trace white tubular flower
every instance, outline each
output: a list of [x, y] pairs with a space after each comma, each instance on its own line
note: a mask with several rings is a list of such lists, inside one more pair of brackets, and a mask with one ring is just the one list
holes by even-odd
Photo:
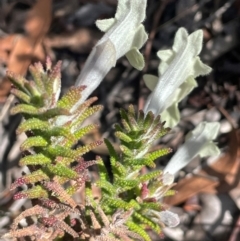
[[87, 86], [83, 93], [81, 100], [82, 103], [97, 87], [112, 67], [115, 66], [117, 60], [125, 54], [132, 66], [140, 70], [144, 67], [144, 60], [143, 55], [139, 52], [139, 48], [141, 48], [146, 41], [148, 37], [143, 25], [141, 23], [145, 18], [146, 4], [147, 0], [119, 0], [118, 3], [117, 11], [114, 18], [102, 20], [98, 20], [96, 24], [98, 28], [106, 33], [98, 42], [89, 56], [81, 73], [76, 82], [76, 86], [84, 85]]
[[172, 50], [164, 50], [157, 53], [162, 62], [160, 63], [158, 71], [160, 78], [150, 75], [145, 75], [144, 80], [148, 88], [153, 91], [148, 100], [144, 108], [145, 113], [152, 111], [155, 115], [161, 114], [162, 120], [166, 121], [167, 126], [172, 127], [176, 125], [180, 120], [180, 116], [178, 108], [178, 102], [180, 102], [197, 84], [194, 78], [200, 75], [205, 75], [211, 72], [211, 68], [201, 62], [200, 58], [198, 56], [202, 48], [203, 36], [202, 30], [198, 30], [189, 35], [184, 28], [180, 28], [176, 34]]
[[219, 122], [206, 123], [208, 122], [202, 122], [192, 131], [187, 134], [185, 143], [181, 146], [171, 159], [165, 168], [164, 173], [176, 174], [179, 170], [186, 166], [192, 159], [199, 155], [201, 157], [210, 156], [214, 156], [220, 154], [220, 150], [214, 143], [212, 140], [215, 139], [218, 133], [220, 126]]

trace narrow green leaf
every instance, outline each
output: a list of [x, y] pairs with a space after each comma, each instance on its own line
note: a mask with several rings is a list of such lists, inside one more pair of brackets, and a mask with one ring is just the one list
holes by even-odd
[[104, 139], [104, 142], [108, 149], [109, 153], [112, 158], [113, 156], [115, 160], [118, 161], [119, 161], [119, 159], [118, 155], [110, 141], [107, 140], [109, 139]]
[[42, 198], [46, 198], [48, 197], [48, 193], [42, 186], [38, 185], [36, 186], [35, 186], [25, 191], [19, 192], [22, 194], [26, 196], [27, 198], [32, 199]]
[[160, 157], [168, 154], [171, 153], [172, 149], [170, 148], [164, 148], [160, 149], [156, 151], [150, 153], [145, 156], [145, 158], [146, 158], [151, 161], [154, 161]]
[[26, 104], [29, 104], [30, 102], [30, 97], [22, 91], [17, 89], [13, 88], [11, 91], [12, 94], [16, 96], [19, 100]]
[[10, 110], [12, 111], [10, 111], [12, 115], [18, 114], [19, 113], [33, 115], [38, 115], [39, 113], [39, 109], [30, 105], [26, 104], [19, 104], [15, 106]]
[[138, 222], [136, 223], [140, 223], [139, 222], [143, 224], [144, 224], [149, 227], [153, 230], [158, 234], [161, 232], [161, 229], [158, 224], [157, 224], [150, 219], [145, 216], [142, 215], [142, 214], [135, 212], [133, 214], [136, 219], [138, 219]]
[[78, 177], [78, 173], [72, 170], [71, 168], [67, 167], [60, 163], [58, 163], [54, 165], [50, 164], [52, 165], [47, 165], [47, 167], [51, 173], [52, 173], [59, 176], [68, 178], [73, 179], [77, 178]]
[[33, 147], [44, 147], [48, 145], [48, 141], [44, 138], [40, 136], [35, 136], [31, 137], [28, 137], [22, 144], [20, 148], [22, 152], [23, 151], [24, 151], [29, 149]]
[[146, 129], [150, 128], [151, 124], [152, 125], [154, 119], [154, 115], [151, 111], [149, 112], [148, 112], [144, 120], [144, 124], [143, 122], [144, 129]]
[[140, 176], [139, 179], [141, 182], [145, 182], [156, 178], [160, 176], [161, 176], [162, 172], [161, 170], [155, 170], [157, 171], [153, 171], [146, 174]]
[[32, 155], [26, 156], [20, 159], [19, 164], [20, 166], [29, 165], [44, 165], [49, 164], [51, 163], [51, 159], [47, 157], [42, 154], [35, 154], [37, 155]]
[[27, 131], [34, 130], [44, 130], [49, 129], [49, 123], [47, 121], [43, 121], [36, 118], [31, 118], [27, 120], [26, 120], [20, 124], [17, 130], [17, 134], [20, 134]]
[[100, 180], [103, 181], [109, 181], [109, 176], [106, 168], [102, 159], [98, 159], [97, 164], [100, 177]]
[[126, 223], [129, 229], [134, 232], [138, 234], [146, 241], [151, 241], [151, 239], [149, 235], [147, 233], [140, 225], [136, 224], [135, 223], [131, 221], [127, 221], [127, 223]]
[[75, 139], [79, 140], [80, 139], [87, 134], [88, 134], [94, 130], [96, 130], [97, 129], [99, 125], [95, 124], [92, 124], [88, 125], [79, 129], [80, 130], [74, 131], [74, 135]]
[[116, 133], [115, 131], [115, 136], [121, 140], [128, 143], [132, 141], [132, 138], [130, 137], [126, 134], [122, 132], [118, 131]]

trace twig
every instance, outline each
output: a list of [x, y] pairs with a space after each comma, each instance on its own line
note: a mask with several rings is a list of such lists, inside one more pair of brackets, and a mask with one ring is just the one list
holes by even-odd
[[154, 16], [153, 26], [151, 32], [150, 32], [148, 41], [145, 48], [145, 66], [144, 71], [145, 73], [148, 67], [150, 55], [153, 43], [153, 41], [157, 32], [157, 28], [161, 17], [165, 8], [169, 1], [170, 0], [166, 0], [161, 3], [160, 3], [159, 7], [156, 12]]
[[195, 12], [201, 8], [204, 4], [210, 1], [211, 0], [204, 0], [199, 3], [200, 4], [195, 4], [185, 10], [185, 11], [171, 19], [160, 26], [157, 30], [158, 33], [161, 29], [162, 29], [167, 27], [175, 22], [179, 20], [185, 16], [191, 13]]

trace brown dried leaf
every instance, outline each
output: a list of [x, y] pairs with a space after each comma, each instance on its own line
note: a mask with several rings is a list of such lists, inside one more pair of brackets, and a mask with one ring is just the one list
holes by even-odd
[[16, 41], [14, 45], [8, 60], [8, 70], [18, 74], [23, 75], [26, 73], [27, 69], [30, 64], [33, 57], [37, 58], [41, 60], [44, 60], [45, 56], [43, 49], [41, 45], [37, 44], [33, 46], [30, 39], [28, 37], [19, 35], [20, 36], [16, 36]]
[[3, 38], [0, 38], [0, 63], [6, 63], [9, 57], [9, 53], [12, 48], [13, 45], [16, 40], [16, 35], [12, 34], [13, 35], [9, 35]]
[[98, 40], [100, 39], [102, 35], [100, 32], [93, 30], [85, 28], [81, 28], [71, 33], [67, 32], [60, 35], [53, 35], [45, 38], [44, 41], [44, 46], [45, 44], [47, 48], [69, 48], [71, 51], [79, 53], [89, 53]]
[[28, 35], [33, 42], [37, 41], [40, 42], [44, 36], [45, 36], [49, 29], [51, 22], [52, 0], [38, 0], [37, 2], [29, 13], [28, 18], [28, 19], [25, 24], [25, 29]]
[[[12, 71], [18, 74], [24, 75], [27, 71], [27, 69], [31, 62], [33, 58], [40, 60], [45, 60], [45, 55], [44, 50], [42, 46], [42, 40], [45, 35], [50, 27], [51, 17], [51, 6], [52, 0], [38, 0], [30, 12], [26, 22], [25, 27], [27, 34], [26, 36], [18, 35], [10, 35], [0, 41], [5, 45], [0, 50], [0, 56], [7, 65], [8, 70]], [[0, 85], [0, 99], [4, 99], [8, 94], [10, 90], [11, 86], [10, 82], [5, 78]], [[10, 54], [8, 55], [9, 50]]]

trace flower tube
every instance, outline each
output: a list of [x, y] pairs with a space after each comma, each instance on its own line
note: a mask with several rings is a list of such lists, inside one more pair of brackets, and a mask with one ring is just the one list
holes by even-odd
[[201, 157], [218, 155], [220, 152], [219, 148], [216, 145], [212, 140], [215, 139], [218, 133], [220, 126], [219, 122], [206, 123], [208, 122], [201, 122], [195, 129], [187, 134], [185, 143], [180, 147], [171, 159], [165, 168], [163, 173], [169, 173], [175, 175], [178, 171], [184, 167], [194, 158], [199, 155]]
[[160, 78], [150, 75], [145, 75], [144, 80], [147, 86], [152, 92], [144, 108], [145, 113], [151, 111], [156, 115], [161, 114], [162, 120], [166, 121], [166, 126], [173, 127], [180, 121], [180, 116], [178, 108], [178, 103], [197, 85], [195, 78], [200, 75], [205, 75], [211, 72], [211, 68], [210, 67], [202, 63], [198, 55], [202, 48], [203, 34], [202, 30], [198, 30], [189, 35], [184, 28], [180, 28], [176, 34], [172, 50], [164, 50], [157, 53], [158, 57], [162, 60], [158, 70]]
[[125, 54], [132, 66], [139, 70], [143, 69], [144, 65], [144, 60], [143, 55], [139, 52], [139, 48], [141, 48], [146, 41], [148, 37], [143, 25], [141, 23], [145, 18], [146, 4], [147, 0], [119, 0], [118, 3], [117, 11], [114, 18], [99, 20], [95, 23], [101, 31], [105, 32], [104, 36], [101, 38], [93, 49], [86, 62], [84, 67], [81, 72], [80, 76], [78, 77], [75, 85], [78, 86], [83, 85], [87, 86], [83, 93], [82, 99], [78, 101], [81, 103], [95, 90], [112, 67], [116, 65], [116, 61]]

